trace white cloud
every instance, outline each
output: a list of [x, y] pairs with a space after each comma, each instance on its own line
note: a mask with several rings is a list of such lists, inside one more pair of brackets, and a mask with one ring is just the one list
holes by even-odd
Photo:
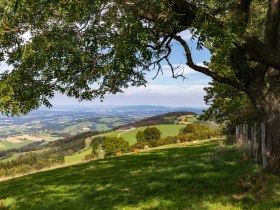
[[[184, 76], [192, 74], [199, 74], [201, 73], [192, 69], [188, 66], [185, 64], [172, 64], [173, 68], [177, 69], [174, 72], [176, 76], [176, 73], [179, 74], [183, 73]], [[162, 65], [163, 71], [163, 76], [166, 76], [170, 77], [172, 76], [172, 72], [170, 66], [166, 65]], [[204, 67], [206, 66], [202, 63], [197, 63], [198, 66], [202, 66]]]
[[30, 40], [32, 36], [31, 37], [31, 33], [32, 32], [28, 31], [26, 32], [21, 36], [23, 39], [25, 43], [30, 41]]
[[189, 31], [191, 30], [187, 30], [180, 32], [178, 35], [182, 37], [182, 39], [186, 40], [186, 41], [191, 39], [192, 35], [193, 34]]
[[[99, 99], [96, 99], [92, 101], [85, 101], [80, 104], [86, 105], [157, 105], [178, 107], [179, 106], [186, 106], [201, 107], [205, 106], [203, 99], [205, 92], [203, 89], [206, 85], [183, 86], [185, 85], [178, 86], [176, 85], [149, 85], [146, 87], [130, 87], [124, 90], [124, 93], [119, 93], [115, 95], [107, 95], [102, 103], [101, 103]], [[51, 101], [55, 104], [79, 104], [78, 100], [73, 98], [69, 98], [58, 93], [55, 98]]]
[[0, 65], [0, 73], [2, 73], [6, 71], [7, 70], [12, 70], [12, 66], [7, 66], [9, 65], [3, 63], [1, 64]]

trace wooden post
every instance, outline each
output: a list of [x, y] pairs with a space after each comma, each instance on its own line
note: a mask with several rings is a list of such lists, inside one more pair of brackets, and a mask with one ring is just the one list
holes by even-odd
[[255, 162], [258, 162], [258, 155], [259, 147], [257, 139], [257, 124], [255, 121], [254, 126], [254, 136], [253, 137], [254, 147], [255, 153], [254, 151], [255, 155]]
[[249, 144], [248, 131], [248, 124], [245, 124], [245, 139], [246, 147], [247, 151], [249, 148]]
[[251, 126], [251, 131], [250, 146], [250, 152], [252, 159], [254, 156], [254, 151], [255, 153], [254, 144], [255, 140], [254, 139], [255, 131], [254, 130], [254, 126]]
[[265, 124], [263, 121], [261, 124], [261, 138], [262, 154], [262, 158], [263, 168], [266, 168], [267, 164], [266, 148], [265, 141], [266, 136], [265, 131]]

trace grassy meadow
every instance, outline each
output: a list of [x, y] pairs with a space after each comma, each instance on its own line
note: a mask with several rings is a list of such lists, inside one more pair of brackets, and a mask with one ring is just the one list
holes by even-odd
[[[136, 135], [138, 131], [142, 131], [148, 126], [142, 126], [144, 127], [140, 127], [134, 130], [126, 131], [114, 131], [106, 133], [100, 135], [98, 136], [115, 137], [121, 137], [128, 141], [131, 145], [135, 143], [136, 143]], [[159, 125], [149, 126], [152, 127], [157, 127], [161, 132], [161, 137], [163, 138], [169, 136], [174, 136], [178, 134], [180, 129], [184, 127], [185, 127], [185, 125], [173, 124], [168, 124], [164, 125]]]
[[12, 149], [15, 148], [15, 149], [20, 148], [26, 145], [33, 143], [35, 141], [29, 140], [23, 140], [22, 142], [18, 143], [14, 143], [7, 141], [0, 141], [0, 150]]
[[224, 209], [228, 210], [239, 209], [280, 209], [280, 177], [261, 173], [259, 167], [249, 160], [245, 159], [243, 155], [233, 146], [223, 145], [219, 140], [206, 140], [199, 143], [186, 146], [172, 145], [165, 146], [151, 151], [103, 159], [29, 175], [0, 182], [0, 208], [5, 209], [50, 209], [54, 210], [59, 209], [146, 209], [196, 209], [200, 210], [207, 209]]

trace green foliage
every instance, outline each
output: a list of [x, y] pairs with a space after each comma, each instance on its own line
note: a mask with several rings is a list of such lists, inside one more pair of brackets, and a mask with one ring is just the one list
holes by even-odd
[[144, 142], [145, 140], [144, 132], [143, 131], [139, 131], [138, 133], [137, 131], [136, 137], [137, 143]]
[[[44, 0], [39, 2], [31, 0], [20, 1], [15, 0], [1, 2], [0, 9], [0, 60], [4, 60], [13, 67], [13, 71], [1, 74], [0, 95], [0, 112], [15, 115], [38, 108], [41, 104], [50, 107], [49, 99], [53, 97], [56, 92], [61, 92], [69, 96], [73, 96], [83, 100], [88, 100], [98, 97], [103, 98], [105, 94], [121, 92], [123, 88], [130, 86], [140, 86], [146, 84], [145, 74], [154, 64], [155, 59], [165, 63], [168, 53], [167, 38], [163, 45], [161, 43], [171, 32], [178, 33], [185, 30], [193, 30], [193, 37], [198, 37], [198, 50], [207, 47], [213, 55], [210, 66], [213, 71], [226, 75], [235, 76], [230, 68], [229, 61], [230, 52], [235, 46], [244, 43], [245, 35], [264, 37], [263, 23], [267, 9], [264, 2], [252, 1], [251, 11], [247, 25], [246, 18], [234, 1], [211, 0], [194, 2], [184, 1], [172, 4], [166, 0], [151, 1], [130, 3], [118, 0], [111, 1], [107, 0], [83, 1], [78, 4], [74, 1], [50, 1]], [[154, 14], [149, 18], [139, 14], [133, 6], [142, 8], [148, 14]], [[23, 35], [31, 34], [30, 40], [24, 40]]]
[[107, 137], [104, 141], [102, 145], [105, 151], [105, 155], [108, 156], [116, 155], [116, 153], [125, 153], [129, 151], [129, 143], [122, 138], [112, 137]]
[[137, 142], [145, 141], [158, 140], [160, 139], [161, 135], [161, 133], [159, 129], [155, 127], [147, 127], [144, 131], [140, 131], [136, 134]]
[[100, 152], [100, 145], [98, 141], [94, 141], [92, 145], [92, 154], [96, 157], [98, 157]]
[[197, 140], [208, 139], [219, 136], [221, 135], [219, 130], [216, 128], [211, 127], [210, 125], [199, 123], [192, 123], [194, 124], [189, 124], [185, 127], [181, 129], [180, 128], [180, 133], [178, 136], [179, 140], [183, 142]]
[[200, 116], [200, 119], [207, 120], [211, 119], [216, 121], [218, 123], [224, 123], [226, 127], [226, 133], [234, 134], [236, 125], [246, 122], [255, 121], [257, 117], [257, 115], [251, 102], [248, 97], [243, 93], [226, 84], [221, 84], [216, 82], [212, 82], [210, 87], [204, 89], [207, 94], [204, 98], [207, 104], [211, 105], [204, 113], [204, 114]]
[[65, 163], [64, 162], [64, 155], [53, 150], [49, 151], [38, 154], [34, 153], [28, 153], [20, 155], [16, 158], [9, 161], [4, 162], [0, 162], [0, 177], [17, 175], [18, 174], [26, 173], [37, 170], [43, 169], [43, 168], [52, 166]]
[[178, 140], [179, 139], [175, 136], [167, 136], [169, 137], [162, 138], [157, 141], [157, 146], [161, 146], [165, 145], [172, 144], [176, 143]]

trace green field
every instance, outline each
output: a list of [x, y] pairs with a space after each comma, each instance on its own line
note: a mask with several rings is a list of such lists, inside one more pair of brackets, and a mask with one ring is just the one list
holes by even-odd
[[[143, 127], [140, 127], [135, 130], [129, 131], [117, 131], [109, 132], [101, 135], [99, 136], [116, 137], [121, 137], [128, 141], [131, 145], [132, 144], [136, 143], [136, 135], [139, 130], [143, 131], [147, 126]], [[178, 134], [180, 129], [184, 127], [184, 125], [172, 124], [168, 124], [166, 125], [161, 125], [149, 126], [152, 127], [157, 127], [161, 132], [161, 137], [163, 138], [169, 136], [174, 136]]]
[[3, 150], [16, 148], [16, 149], [32, 143], [34, 143], [34, 141], [29, 140], [25, 140], [19, 143], [13, 143], [6, 141], [0, 141], [0, 150]]
[[[87, 138], [86, 141], [86, 145], [84, 149], [80, 152], [78, 152], [70, 156], [65, 156], [65, 163], [66, 165], [82, 162], [84, 160], [85, 156], [92, 153], [92, 148], [90, 146], [91, 138]], [[104, 154], [102, 151], [99, 156], [99, 157], [103, 157], [104, 155]]]
[[193, 144], [186, 147], [171, 145], [152, 151], [99, 160], [38, 173], [0, 182], [0, 201], [4, 209], [50, 209], [54, 210], [63, 209], [134, 209], [202, 209], [219, 210], [264, 209], [280, 209], [280, 177], [261, 173], [259, 168], [253, 163], [244, 159], [242, 154], [233, 146], [220, 146], [217, 140], [211, 141], [203, 141], [199, 144]]

